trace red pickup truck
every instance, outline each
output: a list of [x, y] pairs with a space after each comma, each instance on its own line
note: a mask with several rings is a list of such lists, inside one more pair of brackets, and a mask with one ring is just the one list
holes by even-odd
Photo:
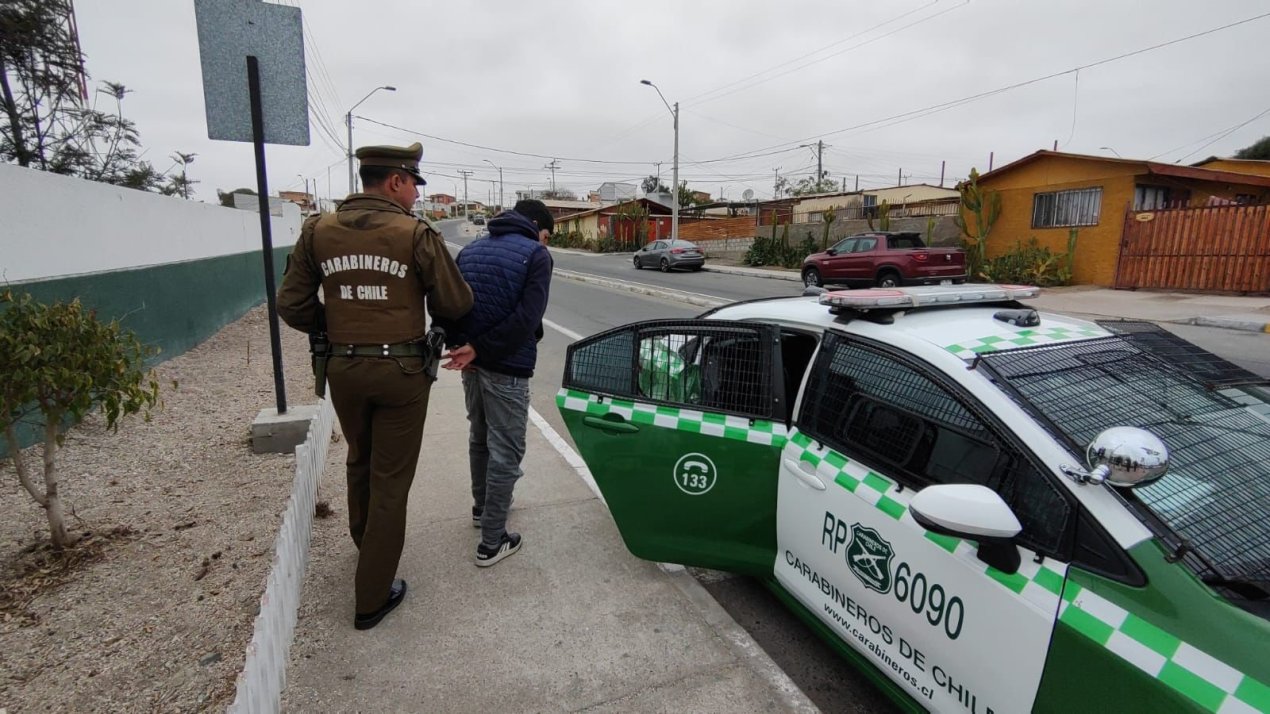
[[958, 248], [927, 248], [917, 232], [872, 232], [846, 237], [826, 251], [812, 254], [803, 260], [802, 276], [805, 286], [820, 286], [831, 284], [889, 287], [912, 284], [964, 283], [967, 277], [964, 251]]

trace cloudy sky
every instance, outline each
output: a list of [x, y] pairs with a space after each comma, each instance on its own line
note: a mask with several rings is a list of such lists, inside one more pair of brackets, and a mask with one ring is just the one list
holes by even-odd
[[[474, 200], [496, 196], [497, 166], [502, 167], [506, 191], [550, 187], [549, 161], [556, 158], [555, 182], [582, 195], [605, 181], [633, 181], [657, 172], [670, 183], [673, 133], [670, 113], [645, 78], [681, 107], [680, 172], [692, 188], [738, 200], [747, 188], [761, 198], [771, 197], [775, 169], [793, 181], [813, 175], [816, 154], [798, 145], [825, 141], [824, 166], [830, 177], [866, 187], [937, 181], [945, 161], [947, 183], [988, 165], [990, 153], [997, 166], [1057, 142], [1062, 151], [1186, 162], [1231, 153], [1270, 133], [1270, 51], [1270, 0], [1065, 0], [1045, 2], [1006, 0], [671, 1], [576, 1], [281, 0], [303, 9], [312, 139], [308, 147], [270, 146], [268, 152], [270, 189], [296, 190], [314, 179], [321, 197], [347, 191], [344, 114], [364, 95], [382, 84], [398, 91], [380, 91], [356, 110], [354, 144], [423, 142], [429, 192], [462, 193], [460, 170], [472, 170], [467, 189]], [[149, 160], [164, 171], [174, 150], [199, 154], [190, 171], [200, 200], [215, 200], [215, 190], [256, 185], [250, 144], [207, 140], [193, 0], [76, 0], [80, 37], [92, 81], [122, 81], [130, 90], [123, 113], [137, 123]]]

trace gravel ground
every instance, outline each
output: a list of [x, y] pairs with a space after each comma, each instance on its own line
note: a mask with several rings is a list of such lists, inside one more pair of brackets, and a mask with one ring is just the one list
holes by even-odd
[[[0, 712], [172, 712], [223, 710], [231, 701], [272, 557], [272, 546], [295, 472], [292, 455], [252, 455], [248, 429], [259, 409], [274, 405], [268, 326], [263, 305], [229, 325], [199, 347], [158, 366], [163, 404], [149, 423], [131, 416], [112, 434], [97, 416], [71, 431], [59, 456], [62, 490], [73, 532], [90, 533], [63, 572], [45, 546], [48, 536], [44, 513], [21, 488], [9, 459], [0, 466], [0, 591], [0, 604]], [[314, 403], [306, 337], [283, 326], [284, 367], [289, 404]], [[38, 446], [27, 451], [28, 463], [39, 466]], [[34, 597], [13, 597], [35, 588]]]

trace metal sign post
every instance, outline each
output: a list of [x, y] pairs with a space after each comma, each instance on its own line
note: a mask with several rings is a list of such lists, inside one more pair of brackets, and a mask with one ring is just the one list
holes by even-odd
[[260, 90], [259, 63], [257, 57], [249, 55], [246, 59], [251, 117], [259, 203], [266, 298], [268, 311], [277, 413], [284, 414], [287, 410], [280, 337], [280, 328], [276, 310], [276, 294], [271, 225], [268, 203], [263, 114]]

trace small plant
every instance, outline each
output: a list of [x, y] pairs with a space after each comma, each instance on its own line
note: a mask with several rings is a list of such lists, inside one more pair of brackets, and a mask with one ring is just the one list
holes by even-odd
[[[133, 333], [121, 329], [118, 321], [101, 323], [92, 311], [86, 311], [78, 300], [45, 305], [24, 294], [18, 297], [8, 289], [0, 293], [0, 382], [0, 422], [20, 484], [47, 515], [53, 548], [60, 550], [73, 543], [66, 527], [56, 458], [67, 428], [99, 408], [109, 429], [117, 429], [119, 418], [143, 411], [147, 420], [158, 400], [159, 386], [153, 372], [145, 368], [145, 359], [158, 351], [142, 345]], [[37, 487], [22, 454], [16, 427], [28, 416], [38, 412], [43, 420], [43, 488]]]

